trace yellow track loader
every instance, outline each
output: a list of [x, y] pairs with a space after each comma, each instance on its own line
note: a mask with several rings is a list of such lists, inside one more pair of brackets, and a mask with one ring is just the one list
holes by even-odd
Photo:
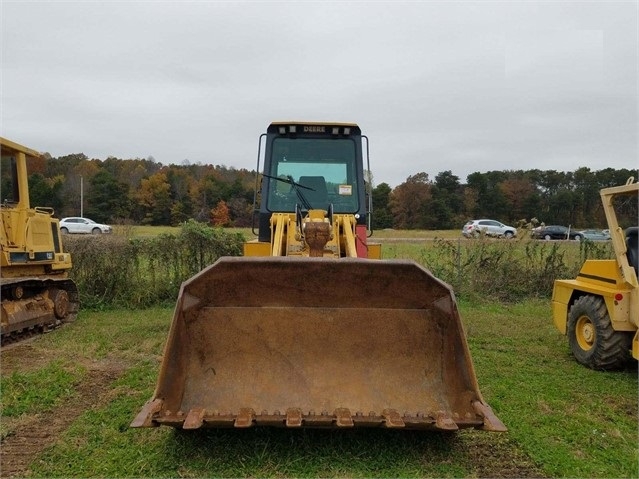
[[[154, 393], [132, 423], [132, 427], [172, 426], [177, 428], [274, 426], [331, 428], [380, 427], [453, 431], [471, 427], [492, 431], [507, 430], [481, 396], [452, 288], [412, 261], [381, 259], [380, 245], [368, 242], [371, 192], [368, 181], [368, 140], [354, 123], [275, 122], [260, 137], [255, 198], [257, 238], [245, 244], [243, 257], [224, 257], [182, 284]], [[260, 168], [263, 147], [264, 168]]]
[[75, 319], [80, 305], [76, 284], [67, 276], [72, 266], [71, 257], [63, 248], [58, 219], [53, 218], [54, 210], [48, 207], [30, 207], [27, 159], [40, 157], [39, 152], [0, 137], [2, 164], [10, 173], [10, 180], [3, 194], [0, 215], [1, 344], [19, 340], [34, 333], [48, 330]]
[[617, 210], [627, 203], [634, 207], [634, 223], [639, 195], [639, 184], [631, 177], [625, 185], [601, 189], [600, 194], [611, 237], [615, 258], [608, 260], [586, 260], [575, 280], [555, 280], [552, 302], [554, 324], [561, 333], [567, 336], [572, 353], [578, 362], [592, 369], [607, 370], [622, 368], [631, 358], [639, 359], [639, 289], [637, 277], [639, 251], [637, 226], [620, 227]]

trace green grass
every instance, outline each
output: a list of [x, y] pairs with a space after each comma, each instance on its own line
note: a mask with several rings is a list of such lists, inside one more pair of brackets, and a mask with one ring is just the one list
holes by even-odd
[[[462, 300], [459, 305], [480, 387], [487, 402], [509, 429], [505, 435], [468, 430], [452, 435], [409, 431], [365, 430], [330, 431], [273, 429], [178, 431], [169, 428], [129, 429], [130, 422], [152, 394], [173, 311], [173, 307], [142, 310], [81, 311], [77, 322], [30, 342], [31, 355], [38, 360], [18, 373], [2, 371], [2, 417], [7, 418], [64, 407], [88, 372], [97, 365], [116, 364], [122, 373], [109, 387], [106, 399], [84, 412], [61, 434], [56, 443], [34, 458], [30, 466], [33, 477], [517, 477], [639, 477], [637, 427], [637, 370], [608, 373], [591, 371], [577, 364], [569, 353], [566, 340], [554, 329], [548, 297], [509, 303]], [[435, 241], [384, 244], [385, 257], [427, 259], [435, 247]], [[579, 245], [573, 242], [559, 245], [579, 255]], [[12, 421], [3, 421], [2, 437], [11, 433]], [[407, 237], [404, 232], [385, 232], [389, 238]], [[495, 241], [497, 245], [515, 245], [520, 243]], [[461, 243], [477, 244], [462, 238]]]
[[[469, 477], [508, 475], [509, 461], [515, 462], [513, 475], [520, 476], [522, 463], [537, 475], [557, 477], [637, 477], [637, 371], [612, 373], [593, 372], [580, 366], [569, 356], [566, 342], [552, 326], [548, 302], [536, 300], [514, 305], [460, 303], [480, 387], [487, 401], [510, 430], [505, 435], [466, 430], [456, 435], [376, 430], [329, 431], [262, 429], [236, 430], [205, 430], [187, 434], [168, 428], [132, 430], [127, 427], [154, 388], [163, 345], [173, 311], [167, 307], [141, 311], [81, 312], [78, 322], [32, 342], [36, 354], [53, 359], [23, 377], [18, 388], [12, 374], [6, 383], [3, 375], [3, 408], [29, 411], [56, 406], [66, 399], [64, 391], [78, 380], [60, 372], [80, 370], [98, 360], [122, 363], [125, 373], [111, 385], [110, 400], [103, 406], [86, 411], [64, 432], [58, 443], [33, 460], [33, 477]], [[45, 389], [52, 393], [35, 399], [19, 391]]]
[[461, 228], [457, 230], [398, 230], [390, 229], [374, 230], [371, 237], [371, 241], [390, 239], [401, 238], [414, 240], [421, 239], [432, 239], [436, 238], [447, 239], [455, 239], [461, 237]]
[[157, 236], [161, 234], [176, 234], [180, 232], [180, 227], [164, 226], [133, 225], [132, 225], [113, 225], [113, 234], [131, 237], [140, 237]]
[[72, 393], [74, 384], [82, 378], [82, 368], [69, 364], [63, 365], [62, 361], [56, 360], [39, 369], [24, 373], [14, 371], [9, 375], [3, 375], [0, 380], [0, 386], [2, 393], [0, 400], [0, 410], [4, 418], [17, 416], [23, 414], [34, 414], [50, 410], [64, 398]]
[[509, 427], [511, 435], [537, 464], [542, 464], [545, 472], [551, 476], [594, 477], [636, 477], [638, 473], [637, 412], [637, 370], [617, 372], [598, 372], [579, 366], [569, 353], [566, 340], [551, 326], [549, 305], [541, 300], [508, 306], [500, 305], [463, 306], [461, 310], [468, 324], [467, 331], [480, 383], [492, 406]]

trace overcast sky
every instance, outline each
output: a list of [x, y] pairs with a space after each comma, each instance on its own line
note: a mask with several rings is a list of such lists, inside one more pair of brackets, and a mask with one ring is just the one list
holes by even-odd
[[433, 177], [448, 169], [464, 183], [469, 173], [478, 171], [531, 169], [572, 171], [578, 168], [637, 168], [638, 154], [638, 2], [591, 1], [339, 2], [175, 2], [1, 1], [1, 136], [56, 157], [81, 152], [92, 158], [152, 158], [163, 163], [200, 162], [252, 169], [256, 167], [258, 138], [272, 120], [294, 120], [356, 122], [370, 139], [370, 158], [375, 184], [385, 182], [394, 187], [420, 171]]

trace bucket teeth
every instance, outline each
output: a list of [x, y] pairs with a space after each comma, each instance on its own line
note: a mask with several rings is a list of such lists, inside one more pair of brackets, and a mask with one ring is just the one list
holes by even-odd
[[154, 427], [160, 425], [153, 421], [153, 416], [162, 409], [163, 404], [163, 400], [157, 398], [153, 400], [146, 403], [142, 409], [134, 419], [130, 426], [134, 428], [141, 427]]
[[289, 408], [286, 412], [286, 427], [302, 427], [302, 413], [301, 409], [297, 408]]
[[252, 426], [255, 418], [255, 413], [253, 409], [249, 408], [241, 408], [236, 418], [234, 423], [234, 427], [239, 428], [246, 428]]
[[206, 412], [204, 408], [196, 407], [191, 409], [184, 420], [183, 429], [196, 429], [200, 428], [203, 424], [203, 419]]
[[449, 412], [443, 411], [438, 411], [432, 415], [435, 417], [435, 424], [436, 428], [444, 430], [454, 431], [459, 429]]
[[393, 409], [385, 409], [382, 414], [384, 419], [384, 423], [386, 427], [394, 428], [398, 428], [405, 427], [405, 423], [397, 411]]
[[483, 426], [479, 429], [488, 430], [486, 431], [504, 432], [508, 430], [503, 423], [498, 419], [492, 410], [490, 406], [479, 401], [473, 401], [472, 405], [474, 409], [479, 415], [483, 417]]
[[474, 413], [468, 413], [461, 417], [459, 413], [446, 410], [439, 410], [426, 413], [422, 411], [407, 411], [401, 414], [395, 409], [387, 408], [380, 413], [373, 411], [366, 413], [358, 411], [353, 414], [349, 408], [336, 408], [333, 412], [312, 410], [305, 411], [298, 407], [291, 407], [283, 411], [279, 409], [273, 411], [263, 410], [258, 414], [251, 407], [242, 407], [236, 412], [226, 410], [220, 411], [199, 406], [191, 407], [187, 412], [162, 409], [166, 403], [159, 399], [147, 403], [130, 427], [152, 427], [164, 425], [190, 430], [206, 427], [224, 427], [247, 428], [255, 426], [283, 426], [289, 428], [319, 427], [324, 428], [379, 427], [401, 429], [432, 429], [448, 431], [455, 431], [461, 428], [472, 427], [485, 430], [496, 431], [506, 430], [486, 405], [478, 401], [473, 402]]
[[334, 412], [336, 426], [341, 427], [353, 427], [354, 425], [353, 418], [351, 413], [349, 409], [345, 408], [337, 408]]

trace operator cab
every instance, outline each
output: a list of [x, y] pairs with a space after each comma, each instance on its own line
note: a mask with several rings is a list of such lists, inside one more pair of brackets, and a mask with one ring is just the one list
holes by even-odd
[[259, 241], [270, 241], [270, 218], [273, 213], [294, 213], [299, 210], [303, 214], [312, 209], [324, 210], [333, 214], [351, 214], [355, 216], [358, 224], [366, 224], [369, 211], [366, 204], [362, 143], [361, 129], [354, 123], [326, 123], [276, 122], [268, 126], [264, 151], [264, 165], [260, 192], [262, 200], [259, 207]]

